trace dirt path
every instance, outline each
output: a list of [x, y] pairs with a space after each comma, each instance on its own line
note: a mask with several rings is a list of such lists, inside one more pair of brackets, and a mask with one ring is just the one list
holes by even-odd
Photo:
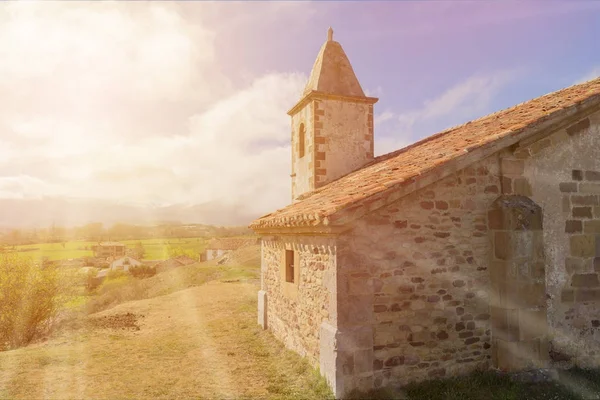
[[248, 283], [227, 283], [213, 282], [202, 286], [187, 289], [169, 295], [123, 304], [101, 313], [95, 314], [88, 328], [72, 331], [48, 342], [13, 351], [0, 353], [0, 398], [210, 398], [283, 397], [312, 390], [307, 384], [314, 376], [304, 363], [275, 344], [270, 336], [256, 327], [255, 316], [256, 286]]

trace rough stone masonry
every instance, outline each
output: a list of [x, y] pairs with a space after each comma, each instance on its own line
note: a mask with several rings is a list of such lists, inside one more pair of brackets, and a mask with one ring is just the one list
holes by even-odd
[[254, 221], [251, 227], [262, 236], [261, 284], [258, 321], [288, 347], [303, 355], [322, 372], [338, 398], [353, 392], [435, 378], [455, 376], [490, 368], [513, 371], [552, 367], [558, 362], [569, 365], [598, 366], [600, 357], [600, 80], [594, 80], [556, 92], [439, 133], [398, 151], [375, 158], [373, 152], [373, 106], [378, 100], [365, 96], [343, 49], [330, 32], [317, 58], [302, 98], [289, 112], [292, 119], [292, 204]]

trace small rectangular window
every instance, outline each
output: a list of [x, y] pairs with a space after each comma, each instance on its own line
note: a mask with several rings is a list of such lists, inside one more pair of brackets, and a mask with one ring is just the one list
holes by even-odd
[[290, 250], [286, 250], [285, 255], [286, 280], [286, 282], [294, 283], [294, 251]]

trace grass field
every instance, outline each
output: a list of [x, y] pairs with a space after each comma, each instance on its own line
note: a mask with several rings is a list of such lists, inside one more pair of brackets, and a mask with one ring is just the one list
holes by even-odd
[[184, 238], [180, 239], [174, 238], [157, 238], [155, 239], [131, 240], [122, 241], [121, 242], [132, 248], [141, 243], [145, 250], [145, 254], [144, 258], [150, 260], [159, 260], [169, 258], [169, 248], [178, 249], [187, 253], [193, 254], [196, 257], [206, 249], [207, 239], [203, 238]]
[[[259, 288], [259, 246], [252, 246], [234, 252], [229, 265], [199, 263], [174, 269], [143, 280], [120, 277], [103, 285], [94, 297], [80, 297], [69, 306], [75, 317], [70, 319], [47, 340], [19, 349], [0, 353], [0, 398], [191, 398], [332, 399], [332, 394], [318, 372], [298, 355], [288, 350], [268, 332], [259, 328], [256, 321], [256, 293]], [[353, 394], [350, 398], [360, 399], [463, 400], [551, 400], [600, 398], [600, 371], [571, 370], [560, 372], [556, 381], [539, 383], [524, 383], [490, 372], [478, 373], [463, 377], [423, 382], [394, 391], [389, 389]]]
[[[176, 249], [197, 256], [202, 252], [204, 252], [207, 242], [205, 238], [156, 238], [152, 239], [132, 240], [121, 241], [129, 247], [133, 248], [140, 242], [145, 250], [145, 259], [152, 260], [159, 260], [169, 258], [169, 249]], [[38, 260], [46, 257], [50, 260], [60, 260], [87, 257], [92, 257], [93, 253], [90, 249], [97, 242], [75, 241], [70, 241], [63, 243], [46, 243], [18, 246], [16, 248], [20, 254]], [[87, 246], [88, 250], [84, 250]]]
[[[324, 381], [299, 355], [285, 349], [268, 331], [261, 330], [256, 321], [256, 297], [259, 269], [256, 263], [259, 253], [251, 255], [246, 250], [239, 258], [247, 261], [235, 265], [223, 266], [200, 264], [178, 268], [138, 282], [144, 282], [136, 290], [132, 290], [136, 284], [126, 280], [112, 287], [105, 287], [97, 297], [114, 300], [95, 304], [103, 311], [76, 318], [46, 341], [16, 350], [0, 353], [0, 398], [191, 398], [332, 399], [331, 394]], [[139, 299], [135, 301], [121, 295], [136, 292]]]
[[42, 259], [44, 257], [48, 257], [49, 260], [59, 260], [93, 256], [92, 250], [85, 250], [85, 246], [89, 248], [96, 243], [94, 242], [72, 241], [70, 242], [65, 242], [64, 245], [60, 243], [44, 243], [20, 246], [16, 246], [17, 251], [22, 255], [30, 257], [36, 260]]

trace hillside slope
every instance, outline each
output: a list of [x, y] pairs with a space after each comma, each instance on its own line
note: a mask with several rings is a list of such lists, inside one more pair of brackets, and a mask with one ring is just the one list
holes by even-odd
[[0, 354], [0, 398], [179, 398], [329, 398], [330, 394], [323, 381], [299, 356], [286, 350], [266, 331], [261, 330], [256, 323], [256, 285], [247, 282], [229, 283], [213, 281], [201, 286], [181, 290], [167, 295], [124, 303], [105, 311], [90, 315], [78, 329], [70, 330], [47, 342]]

